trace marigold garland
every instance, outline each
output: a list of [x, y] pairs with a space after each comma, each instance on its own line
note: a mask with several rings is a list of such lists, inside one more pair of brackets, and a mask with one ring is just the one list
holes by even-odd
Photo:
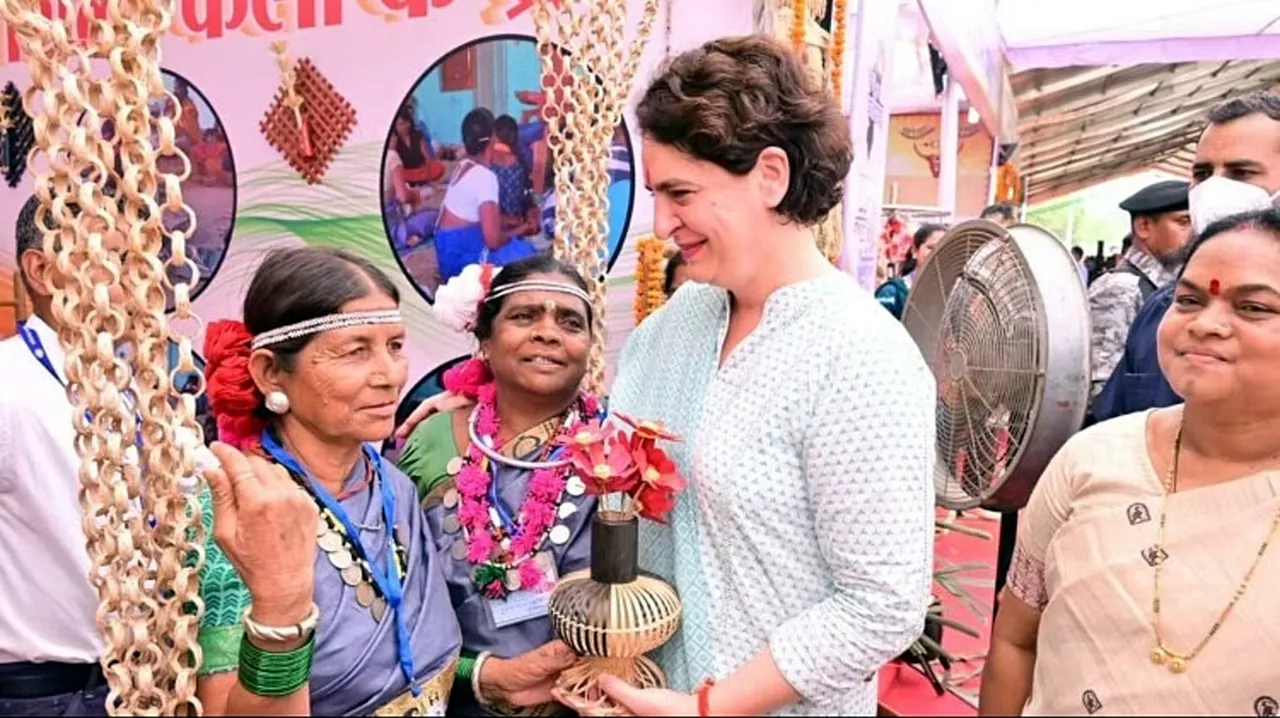
[[1007, 162], [997, 168], [996, 202], [1016, 204], [1022, 202], [1022, 186], [1018, 171], [1012, 162]]
[[792, 0], [792, 7], [793, 13], [792, 17], [791, 36], [793, 48], [803, 59], [805, 46], [808, 13], [807, 10], [807, 0]]
[[843, 67], [845, 47], [847, 20], [847, 0], [835, 0], [833, 11], [834, 17], [831, 24], [831, 41], [830, 54], [832, 93], [842, 110], [844, 110], [844, 102], [842, 93]]
[[636, 285], [635, 296], [635, 321], [637, 325], [666, 302], [664, 290], [666, 255], [665, 243], [654, 235], [647, 235], [637, 240], [637, 264], [635, 272]]

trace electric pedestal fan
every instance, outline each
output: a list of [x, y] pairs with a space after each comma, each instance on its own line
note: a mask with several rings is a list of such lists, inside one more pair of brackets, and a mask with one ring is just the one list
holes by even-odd
[[1014, 513], [1025, 505], [1041, 472], [1062, 444], [1081, 427], [1088, 406], [1090, 330], [1085, 288], [1067, 248], [1053, 235], [1029, 224], [1005, 228], [984, 219], [961, 223], [948, 232], [919, 271], [904, 310], [903, 323], [929, 363], [937, 382], [937, 456], [935, 472], [937, 503], [953, 511], [980, 507]]
[[[938, 505], [956, 511], [980, 506], [1002, 512], [995, 585], [997, 596], [1005, 583], [1016, 541], [1017, 511], [1026, 504], [1043, 469], [1063, 443], [1081, 427], [1088, 404], [1090, 331], [1086, 293], [1068, 249], [1051, 234], [1029, 224], [1005, 228], [984, 219], [961, 223], [948, 232], [918, 272], [904, 310], [903, 323], [932, 369], [937, 383], [935, 485]], [[924, 655], [920, 668], [941, 695], [943, 687]]]

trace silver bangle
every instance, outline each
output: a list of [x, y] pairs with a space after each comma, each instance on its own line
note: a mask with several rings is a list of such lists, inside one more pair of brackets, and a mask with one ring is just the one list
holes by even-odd
[[489, 704], [484, 698], [481, 691], [480, 679], [482, 667], [485, 662], [491, 655], [487, 650], [479, 654], [475, 659], [471, 676], [471, 686], [473, 694], [478, 705], [486, 708]]
[[242, 623], [247, 634], [252, 639], [265, 642], [286, 642], [300, 639], [310, 636], [316, 629], [319, 619], [319, 608], [313, 601], [305, 617], [298, 623], [292, 626], [280, 627], [267, 626], [259, 623], [251, 617], [252, 603], [245, 611], [242, 617]]

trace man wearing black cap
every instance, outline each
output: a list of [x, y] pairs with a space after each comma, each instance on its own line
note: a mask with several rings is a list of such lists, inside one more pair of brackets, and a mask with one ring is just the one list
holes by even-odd
[[1096, 280], [1088, 292], [1092, 325], [1091, 398], [1097, 396], [1121, 359], [1130, 327], [1147, 297], [1174, 280], [1191, 236], [1191, 224], [1188, 195], [1189, 182], [1177, 180], [1166, 180], [1149, 185], [1121, 203], [1120, 208], [1130, 213], [1132, 243], [1117, 267]]

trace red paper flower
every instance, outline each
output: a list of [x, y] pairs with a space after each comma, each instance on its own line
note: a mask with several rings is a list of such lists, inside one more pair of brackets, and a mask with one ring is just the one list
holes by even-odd
[[659, 440], [672, 441], [681, 441], [680, 437], [666, 429], [665, 425], [661, 421], [645, 420], [637, 420], [618, 412], [613, 414], [633, 429], [633, 436], [638, 436], [650, 442]]
[[641, 516], [662, 523], [675, 502], [675, 496], [687, 487], [687, 482], [680, 476], [674, 463], [667, 454], [637, 432], [632, 437], [632, 454], [636, 467], [636, 483], [631, 493], [637, 513]]
[[622, 437], [611, 431], [598, 441], [587, 441], [588, 431], [575, 433], [570, 449], [571, 461], [575, 471], [584, 482], [592, 495], [602, 495], [617, 492], [628, 491], [636, 484], [635, 468], [629, 446]]
[[256, 444], [266, 423], [256, 411], [264, 401], [249, 372], [252, 336], [242, 322], [224, 319], [208, 326], [204, 343], [206, 388], [211, 410], [216, 418], [220, 441], [246, 450]]
[[611, 425], [603, 425], [599, 419], [592, 419], [588, 421], [580, 422], [569, 430], [564, 436], [560, 443], [569, 447], [569, 451], [584, 450], [594, 444], [602, 444], [617, 431]]
[[632, 497], [636, 514], [642, 517], [666, 525], [666, 517], [675, 504], [675, 494], [660, 488], [654, 488], [641, 483]]

